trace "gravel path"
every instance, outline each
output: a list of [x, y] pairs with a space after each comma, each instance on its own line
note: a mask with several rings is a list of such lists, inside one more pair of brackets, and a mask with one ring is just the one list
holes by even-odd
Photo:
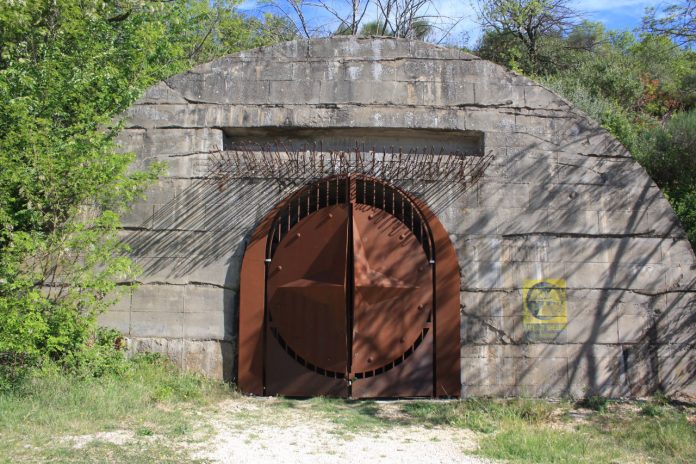
[[248, 401], [232, 401], [222, 403], [214, 413], [209, 423], [214, 429], [214, 433], [203, 442], [195, 444], [191, 450], [193, 457], [220, 463], [257, 464], [300, 464], [356, 462], [360, 464], [369, 462], [409, 464], [439, 463], [482, 464], [491, 462], [470, 455], [476, 448], [475, 434], [471, 431], [445, 427], [435, 427], [407, 426], [395, 423], [393, 427], [370, 427], [346, 430], [343, 426], [334, 423], [324, 415], [308, 414], [307, 411], [289, 408], [269, 408], [259, 399]]

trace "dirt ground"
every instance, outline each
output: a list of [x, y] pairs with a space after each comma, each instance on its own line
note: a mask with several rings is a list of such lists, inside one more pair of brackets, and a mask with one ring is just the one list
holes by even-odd
[[[471, 455], [477, 448], [475, 432], [451, 427], [418, 426], [398, 424], [399, 414], [397, 404], [379, 404], [378, 411], [382, 425], [376, 425], [357, 416], [354, 422], [338, 422], [332, 419], [330, 407], [318, 415], [315, 406], [306, 408], [280, 399], [238, 398], [224, 401], [198, 413], [193, 432], [186, 440], [161, 444], [178, 448], [194, 460], [217, 463], [254, 464], [312, 464], [317, 463], [376, 462], [391, 464], [455, 463], [462, 464], [482, 464], [492, 462]], [[143, 439], [132, 432], [116, 431], [65, 438], [77, 449], [96, 441], [125, 445]], [[385, 419], [394, 423], [395, 427], [383, 426]], [[163, 436], [152, 440], [174, 440]]]
[[[376, 460], [382, 463], [451, 463], [474, 464], [488, 462], [469, 455], [476, 449], [474, 434], [466, 430], [438, 427], [406, 426], [383, 429], [368, 428], [362, 430], [359, 423], [354, 431], [346, 431], [344, 427], [324, 418], [310, 417], [302, 410], [285, 409], [270, 423], [263, 420], [244, 428], [239, 427], [240, 423], [234, 414], [229, 414], [230, 404], [222, 404], [214, 424], [215, 433], [192, 455], [220, 463], [259, 463], [288, 464], [295, 463], [368, 462]], [[243, 407], [255, 409], [259, 406], [246, 402]], [[234, 408], [239, 409], [239, 403], [234, 403]]]

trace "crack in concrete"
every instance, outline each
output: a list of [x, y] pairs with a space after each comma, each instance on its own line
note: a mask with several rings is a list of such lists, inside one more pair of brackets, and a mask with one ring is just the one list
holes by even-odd
[[618, 233], [614, 234], [608, 233], [596, 233], [598, 234], [586, 233], [554, 232], [544, 231], [509, 234], [504, 234], [500, 237], [504, 239], [512, 239], [527, 238], [531, 236], [562, 238], [637, 238], [682, 239], [686, 239], [686, 234], [680, 234], [675, 235], [669, 234], [656, 234], [654, 229], [643, 232], [629, 233]]
[[[644, 296], [653, 297], [671, 294], [696, 294], [696, 289], [682, 288], [675, 288], [653, 292], [637, 289], [618, 287], [576, 287], [578, 286], [567, 289], [573, 291], [595, 291], [599, 292], [608, 291], [626, 293], [632, 293]], [[460, 289], [460, 293], [482, 293], [486, 294], [491, 293], [499, 293], [510, 294], [519, 292], [525, 288], [523, 287], [491, 288], [477, 288], [465, 287]]]
[[460, 304], [460, 315], [471, 318], [475, 320], [484, 326], [492, 331], [496, 334], [498, 340], [504, 345], [516, 344], [520, 344], [522, 342], [515, 340], [502, 329], [495, 326], [488, 320], [481, 316], [477, 314], [473, 314], [465, 311], [465, 306]]
[[224, 285], [209, 282], [197, 281], [178, 282], [156, 281], [146, 281], [132, 280], [130, 281], [125, 281], [117, 283], [118, 286], [128, 286], [137, 285], [142, 287], [149, 286], [174, 286], [181, 287], [185, 286], [200, 287], [207, 287], [218, 288], [235, 292], [237, 292], [237, 289]]

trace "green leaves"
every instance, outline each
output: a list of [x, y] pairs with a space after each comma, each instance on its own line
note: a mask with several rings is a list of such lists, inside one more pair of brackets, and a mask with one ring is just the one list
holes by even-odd
[[165, 166], [156, 163], [143, 172], [128, 169], [135, 156], [118, 152], [114, 139], [121, 128], [116, 119], [149, 85], [196, 64], [245, 47], [262, 45], [292, 37], [293, 31], [280, 19], [268, 16], [261, 20], [240, 15], [234, 9], [235, 1], [179, 0], [160, 2], [145, 0], [31, 0], [0, 3], [0, 207], [0, 353], [16, 353], [22, 360], [48, 357], [67, 362], [89, 346], [95, 330], [96, 315], [109, 308], [128, 287], [138, 272], [118, 238], [119, 217], [142, 194], [146, 186], [164, 172]]

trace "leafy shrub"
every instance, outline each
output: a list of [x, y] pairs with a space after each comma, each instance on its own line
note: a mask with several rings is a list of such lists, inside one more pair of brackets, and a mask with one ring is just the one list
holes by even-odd
[[126, 358], [124, 351], [125, 346], [121, 335], [117, 330], [102, 328], [98, 328], [85, 345], [79, 349], [67, 353], [65, 357], [60, 360], [61, 365], [69, 372], [74, 375], [85, 378], [92, 377], [101, 377], [108, 374], [122, 375], [131, 367]]
[[98, 376], [124, 369], [122, 356], [96, 328], [96, 316], [110, 307], [125, 289], [116, 283], [133, 281], [140, 270], [126, 257], [128, 249], [119, 241], [120, 217], [163, 171], [163, 164], [155, 163], [144, 172], [130, 168], [135, 155], [118, 151], [115, 139], [121, 128], [117, 118], [148, 86], [172, 74], [241, 48], [269, 44], [291, 38], [296, 34], [288, 22], [269, 14], [259, 19], [236, 12], [236, 2], [199, 0], [174, 0], [166, 2], [73, 0], [0, 2], [0, 252], [0, 352], [13, 361], [0, 362], [0, 389], [21, 379], [24, 369], [54, 361], [79, 376]]
[[639, 148], [635, 154], [638, 159], [669, 199], [683, 226], [692, 245], [696, 247], [696, 109], [688, 112], [677, 113], [663, 125], [656, 125], [645, 130], [642, 134], [639, 141]]
[[661, 407], [655, 404], [651, 403], [647, 403], [641, 407], [640, 412], [641, 415], [649, 417], [656, 417], [661, 416], [663, 411]]
[[588, 116], [610, 132], [631, 152], [635, 151], [638, 134], [638, 127], [634, 122], [637, 115], [630, 113], [615, 101], [592, 89], [582, 79], [575, 75], [568, 74], [549, 77], [541, 81], [548, 87], [571, 101], [576, 107], [585, 112]]
[[595, 395], [591, 395], [581, 400], [578, 404], [579, 406], [596, 411], [601, 413], [606, 412], [608, 407], [609, 401], [606, 397]]
[[23, 382], [30, 370], [30, 366], [35, 364], [34, 360], [30, 358], [24, 353], [8, 352], [0, 352], [0, 394], [11, 391]]

